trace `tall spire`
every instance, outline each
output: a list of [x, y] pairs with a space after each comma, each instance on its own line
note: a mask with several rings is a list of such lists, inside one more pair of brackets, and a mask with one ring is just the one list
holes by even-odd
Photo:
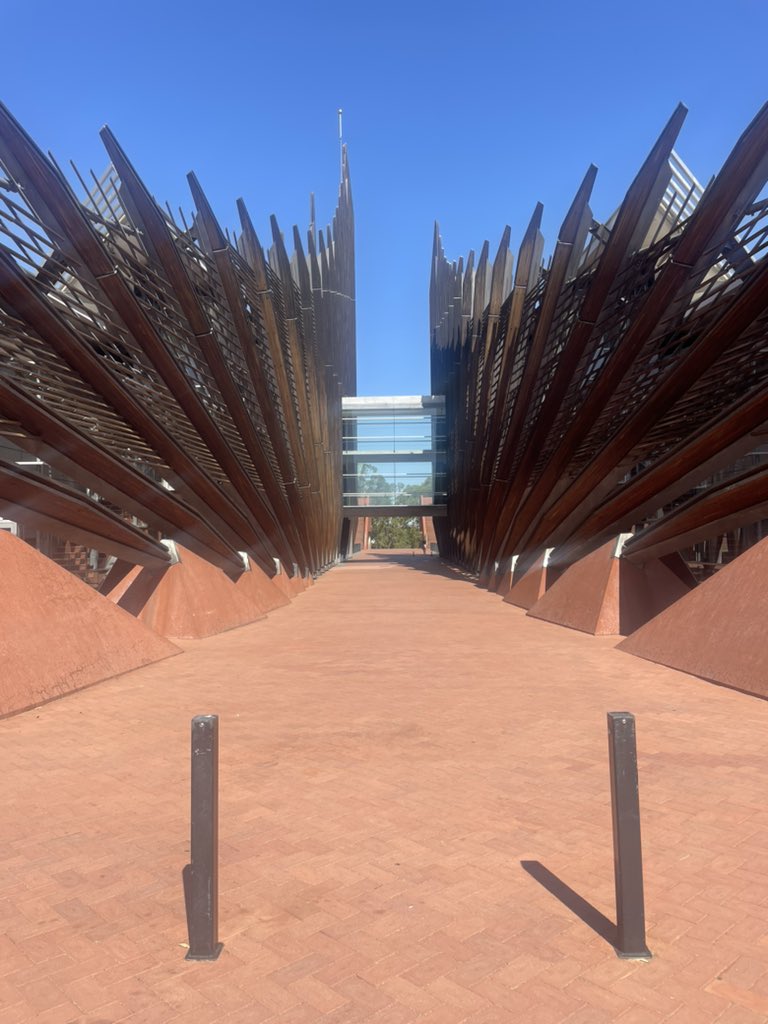
[[338, 107], [338, 133], [339, 143], [340, 165], [340, 183], [343, 183], [344, 177], [344, 157], [343, 134], [343, 109]]

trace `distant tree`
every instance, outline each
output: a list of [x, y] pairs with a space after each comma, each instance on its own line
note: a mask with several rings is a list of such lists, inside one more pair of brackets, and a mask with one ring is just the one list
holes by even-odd
[[384, 476], [380, 474], [376, 465], [365, 463], [358, 465], [357, 478], [357, 490], [363, 494], [381, 496], [380, 500], [371, 503], [380, 504], [393, 504], [392, 485]]
[[424, 479], [421, 483], [407, 485], [401, 488], [398, 495], [398, 504], [406, 504], [421, 505], [421, 496], [432, 496], [434, 492], [433, 485], [433, 479], [431, 475]]
[[374, 544], [375, 549], [410, 548], [414, 550], [420, 548], [422, 535], [417, 519], [405, 519], [401, 517], [382, 517], [371, 520], [370, 537]]

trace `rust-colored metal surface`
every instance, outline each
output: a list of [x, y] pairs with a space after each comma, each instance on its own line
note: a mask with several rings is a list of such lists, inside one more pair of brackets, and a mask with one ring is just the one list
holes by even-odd
[[551, 548], [550, 566], [569, 566], [621, 532], [635, 532], [624, 553], [636, 563], [687, 548], [766, 519], [765, 425], [768, 413], [768, 105], [758, 112], [711, 183], [703, 189], [673, 151], [685, 114], [682, 105], [673, 112], [615, 214], [604, 224], [594, 219], [589, 203], [596, 168], [590, 166], [564, 219], [551, 260], [542, 265], [541, 207], [537, 205], [514, 266], [508, 228], [491, 267], [486, 242], [479, 257], [449, 263], [436, 229], [430, 288], [432, 392], [445, 394], [449, 460], [447, 517], [434, 521], [442, 553], [477, 572], [494, 590], [514, 562], [517, 581]]
[[[74, 170], [75, 188], [52, 159], [40, 150], [6, 108], [0, 105], [0, 454], [0, 515], [21, 523], [27, 535], [40, 529], [136, 565], [160, 569], [169, 559], [160, 539], [176, 539], [201, 558], [234, 575], [243, 569], [243, 551], [262, 570], [273, 576], [276, 558], [289, 576], [315, 574], [338, 560], [341, 540], [341, 394], [355, 394], [354, 227], [348, 163], [344, 156], [337, 209], [326, 233], [311, 223], [305, 245], [294, 228], [294, 254], [288, 254], [278, 223], [272, 218], [272, 247], [264, 251], [243, 202], [238, 202], [241, 234], [222, 230], [196, 176], [188, 176], [195, 209], [189, 220], [159, 206], [109, 128], [101, 133], [111, 164], [105, 175], [87, 182]], [[20, 468], [33, 455], [34, 470]]]

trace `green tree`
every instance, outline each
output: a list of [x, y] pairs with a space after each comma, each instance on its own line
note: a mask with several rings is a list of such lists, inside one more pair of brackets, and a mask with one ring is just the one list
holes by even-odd
[[377, 500], [370, 503], [375, 504], [393, 504], [393, 498], [391, 494], [392, 486], [378, 470], [378, 466], [368, 463], [363, 463], [358, 466], [357, 475], [357, 491], [370, 496], [377, 496]]
[[398, 504], [406, 504], [421, 505], [421, 496], [433, 496], [433, 480], [431, 475], [424, 479], [421, 483], [407, 485], [401, 488], [398, 497]]
[[401, 517], [382, 517], [373, 519], [370, 530], [370, 538], [374, 549], [410, 548], [414, 550], [420, 548], [422, 536], [417, 519], [405, 519]]

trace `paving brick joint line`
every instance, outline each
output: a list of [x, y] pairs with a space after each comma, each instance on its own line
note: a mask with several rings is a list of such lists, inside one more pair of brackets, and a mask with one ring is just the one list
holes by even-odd
[[[134, 1024], [423, 1022], [621, 1024], [750, 1024], [768, 1019], [768, 814], [764, 798], [768, 703], [615, 651], [614, 643], [534, 620], [431, 558], [377, 554], [334, 569], [291, 605], [252, 625], [203, 641], [184, 643], [186, 653], [1, 722], [4, 804], [0, 854], [0, 1024]], [[220, 959], [213, 963], [186, 962], [181, 870], [188, 859], [189, 720], [206, 712], [220, 715]], [[607, 940], [614, 911], [605, 713], [609, 710], [631, 710], [637, 719], [649, 964], [619, 960]], [[580, 917], [531, 872], [533, 862], [582, 900]]]

